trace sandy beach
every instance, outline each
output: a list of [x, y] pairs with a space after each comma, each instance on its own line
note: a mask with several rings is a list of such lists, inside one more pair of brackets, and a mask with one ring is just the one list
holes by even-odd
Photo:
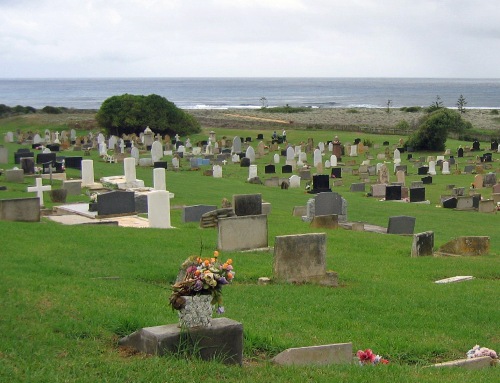
[[[298, 113], [265, 113], [260, 110], [246, 109], [214, 110], [186, 110], [197, 118], [203, 126], [211, 127], [224, 126], [233, 128], [269, 125], [279, 125], [288, 126], [288, 129], [293, 128], [348, 126], [394, 128], [400, 121], [405, 120], [412, 126], [417, 126], [420, 119], [425, 115], [424, 111], [413, 113], [405, 112], [392, 108], [389, 114], [385, 109], [363, 108], [352, 109], [338, 108], [324, 109], [312, 109], [306, 112]], [[500, 115], [491, 114], [491, 110], [481, 109], [467, 109], [466, 113], [462, 115], [464, 119], [470, 121], [475, 129], [494, 130], [500, 129]]]

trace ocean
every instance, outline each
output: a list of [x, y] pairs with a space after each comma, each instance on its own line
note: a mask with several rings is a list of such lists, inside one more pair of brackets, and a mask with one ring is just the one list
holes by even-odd
[[0, 103], [11, 107], [18, 105], [42, 108], [46, 105], [82, 109], [98, 109], [103, 101], [109, 97], [126, 93], [144, 95], [159, 94], [183, 109], [210, 109], [259, 108], [263, 106], [303, 106], [317, 108], [348, 108], [352, 107], [385, 108], [390, 100], [391, 107], [414, 106], [428, 106], [439, 97], [445, 107], [455, 107], [460, 94], [465, 97], [468, 108], [500, 108], [500, 79], [447, 79], [425, 78], [93, 78], [65, 79], [0, 79]]

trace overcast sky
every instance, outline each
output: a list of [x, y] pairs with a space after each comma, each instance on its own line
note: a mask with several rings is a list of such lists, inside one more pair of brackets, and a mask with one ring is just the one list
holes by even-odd
[[29, 77], [309, 77], [451, 77], [500, 78], [500, 30], [498, 2], [493, 0], [272, 0], [0, 0], [0, 78]]

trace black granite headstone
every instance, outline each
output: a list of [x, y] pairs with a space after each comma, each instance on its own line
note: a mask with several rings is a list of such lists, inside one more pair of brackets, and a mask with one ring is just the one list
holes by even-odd
[[490, 149], [492, 151], [498, 151], [498, 148], [499, 144], [497, 140], [496, 139], [492, 139], [494, 140], [491, 140], [491, 144]]
[[36, 162], [38, 164], [43, 164], [49, 162], [55, 162], [56, 160], [56, 153], [40, 153], [37, 155]]
[[327, 175], [314, 175], [313, 178], [313, 189], [307, 192], [314, 194], [322, 192], [331, 192], [331, 191], [329, 183], [329, 176]]
[[240, 167], [250, 167], [251, 162], [249, 158], [245, 157], [243, 157], [242, 159], [241, 157], [240, 163]]
[[475, 140], [472, 145], [472, 151], [479, 151], [480, 149], [480, 145], [479, 141]]
[[154, 168], [162, 168], [167, 169], [168, 165], [168, 162], [166, 161], [155, 161], [153, 165], [154, 165]]
[[387, 201], [392, 200], [401, 200], [401, 197], [402, 189], [401, 185], [387, 185], [386, 188], [385, 200]]
[[282, 166], [282, 173], [285, 174], [289, 174], [293, 172], [293, 169], [291, 165], [286, 165]]
[[81, 163], [83, 159], [82, 157], [66, 157], [65, 160], [65, 164], [66, 168], [69, 168], [81, 170]]
[[457, 207], [457, 198], [455, 197], [450, 197], [444, 200], [443, 200], [442, 204], [443, 208], [449, 208], [453, 209]]
[[464, 156], [464, 150], [463, 148], [459, 148], [457, 152], [457, 156], [460, 158], [463, 158]]
[[418, 175], [426, 175], [428, 173], [429, 167], [427, 166], [420, 166], [418, 169]]
[[473, 208], [477, 209], [479, 208], [479, 204], [481, 200], [481, 195], [479, 194], [475, 194], [472, 196], [473, 202]]
[[265, 174], [272, 174], [276, 173], [275, 166], [276, 165], [270, 164], [265, 166]]
[[20, 161], [21, 167], [23, 170], [25, 175], [30, 175], [35, 173], [35, 165], [34, 158], [32, 157], [22, 157]]
[[423, 183], [424, 184], [432, 184], [432, 176], [429, 176], [421, 178], [421, 180]]
[[264, 138], [263, 134], [258, 134], [257, 137], [258, 140], [263, 140]]
[[98, 206], [97, 210], [99, 216], [112, 215], [119, 215], [134, 214], [136, 211], [135, 204], [134, 191], [113, 191], [97, 195], [97, 202]]
[[331, 171], [331, 178], [342, 178], [342, 169], [339, 167], [335, 168], [332, 168]]
[[34, 157], [34, 152], [32, 152], [28, 149], [18, 149], [18, 151], [14, 153], [14, 163], [16, 164], [20, 164], [20, 158], [27, 157]]
[[243, 194], [241, 195], [233, 195], [233, 208], [236, 216], [261, 215], [262, 213], [262, 194]]
[[421, 202], [425, 201], [425, 187], [420, 187], [416, 188], [410, 188], [409, 190], [410, 198], [410, 202]]

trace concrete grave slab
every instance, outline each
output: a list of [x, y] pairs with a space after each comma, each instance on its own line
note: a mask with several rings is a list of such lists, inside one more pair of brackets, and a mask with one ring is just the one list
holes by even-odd
[[282, 352], [273, 358], [272, 362], [279, 365], [320, 365], [343, 364], [349, 364], [353, 362], [352, 351], [352, 343], [342, 343], [338, 344], [334, 344], [314, 346], [307, 347], [293, 348], [288, 349]]

